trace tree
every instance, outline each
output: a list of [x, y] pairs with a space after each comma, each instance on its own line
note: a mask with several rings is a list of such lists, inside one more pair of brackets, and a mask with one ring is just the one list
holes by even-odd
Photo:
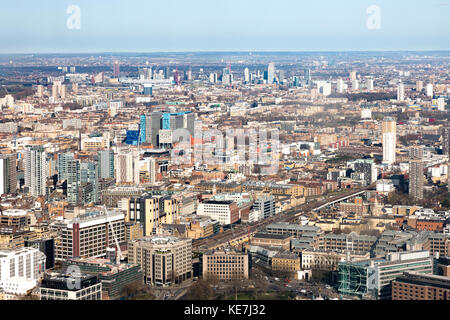
[[187, 291], [186, 296], [188, 300], [212, 300], [214, 297], [214, 291], [209, 281], [204, 279], [200, 279], [194, 283], [189, 287]]
[[123, 298], [130, 300], [153, 300], [157, 298], [155, 296], [148, 287], [139, 281], [135, 281], [135, 282], [129, 284], [123, 287], [120, 293]]

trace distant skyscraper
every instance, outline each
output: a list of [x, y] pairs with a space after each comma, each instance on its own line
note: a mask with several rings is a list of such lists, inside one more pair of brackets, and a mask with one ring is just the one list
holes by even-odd
[[67, 161], [67, 200], [70, 204], [77, 205], [79, 204], [79, 193], [78, 193], [80, 182], [80, 160], [76, 159]]
[[426, 88], [426, 92], [428, 97], [433, 97], [433, 86], [430, 82], [430, 84], [428, 84]]
[[351, 71], [349, 75], [350, 81], [354, 81], [358, 79], [357, 78], [356, 71]]
[[120, 66], [118, 61], [115, 61], [114, 63], [113, 70], [113, 74], [114, 78], [118, 78], [120, 73]]
[[309, 85], [311, 82], [311, 70], [309, 69], [305, 69], [304, 72], [304, 79], [306, 84]]
[[400, 101], [404, 101], [405, 99], [405, 90], [404, 85], [403, 83], [399, 83], [398, 87], [397, 88], [397, 100]]
[[443, 154], [449, 156], [450, 158], [450, 127], [444, 127], [441, 129], [442, 141], [442, 146]]
[[421, 92], [423, 88], [423, 81], [416, 81], [416, 90], [417, 92]]
[[58, 180], [66, 180], [67, 178], [67, 169], [68, 161], [74, 159], [74, 153], [70, 152], [67, 152], [63, 153], [59, 153], [58, 156], [57, 164]]
[[249, 83], [250, 81], [250, 77], [249, 70], [250, 69], [246, 68], [244, 70], [244, 81], [245, 83]]
[[168, 67], [165, 67], [164, 71], [164, 75], [165, 79], [170, 79], [171, 76], [170, 67], [166, 66]]
[[65, 85], [61, 85], [60, 88], [60, 96], [62, 100], [64, 100], [66, 96], [66, 87]]
[[140, 172], [139, 163], [139, 155], [138, 150], [134, 149], [130, 150], [128, 149], [124, 149], [119, 151], [115, 158], [115, 162], [114, 166], [116, 173], [115, 175], [117, 184], [135, 184], [139, 183], [139, 170]]
[[352, 90], [355, 91], [359, 90], [359, 82], [356, 78], [355, 80], [352, 80]]
[[274, 82], [275, 76], [275, 64], [274, 62], [270, 62], [268, 65], [267, 72], [267, 79], [266, 79], [268, 84], [272, 84]]
[[225, 85], [231, 85], [232, 81], [232, 77], [231, 70], [229, 68], [225, 68], [223, 69], [222, 78], [222, 83]]
[[99, 179], [115, 178], [114, 177], [114, 152], [111, 150], [101, 150], [98, 152], [99, 168]]
[[409, 148], [409, 156], [410, 160], [423, 160], [423, 146], [413, 146]]
[[218, 79], [217, 73], [210, 73], [209, 80], [210, 83], [217, 83], [217, 79]]
[[44, 89], [42, 85], [38, 85], [37, 87], [36, 96], [40, 98], [43, 96], [43, 91]]
[[366, 89], [369, 91], [373, 91], [374, 89], [374, 80], [370, 78], [367, 78], [366, 81]]
[[0, 195], [4, 194], [15, 193], [17, 189], [17, 175], [16, 164], [17, 154], [2, 154], [0, 157]]
[[47, 177], [46, 172], [46, 153], [43, 147], [39, 146], [35, 146], [25, 150], [25, 187], [27, 187], [31, 195], [36, 197], [42, 195], [46, 195], [46, 181]]
[[344, 81], [342, 79], [338, 79], [337, 82], [337, 92], [339, 93], [343, 93], [344, 91]]
[[422, 160], [410, 160], [409, 165], [410, 166], [409, 171], [409, 193], [410, 197], [417, 199], [423, 199], [424, 179], [424, 175], [423, 171], [424, 169]]
[[396, 153], [396, 121], [392, 118], [388, 117], [383, 120], [382, 125], [382, 133], [383, 155], [383, 163], [391, 164], [395, 163]]

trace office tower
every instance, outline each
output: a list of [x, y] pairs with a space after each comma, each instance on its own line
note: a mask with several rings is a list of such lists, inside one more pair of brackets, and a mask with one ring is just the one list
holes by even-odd
[[16, 164], [17, 154], [1, 154], [0, 157], [0, 195], [4, 194], [15, 193], [17, 189], [17, 175]]
[[101, 150], [98, 152], [99, 170], [99, 179], [103, 179], [114, 178], [114, 154], [113, 150]]
[[145, 139], [140, 142], [150, 143], [155, 147], [157, 147], [159, 143], [158, 135], [159, 137], [159, 131], [161, 127], [162, 112], [152, 112], [152, 113], [141, 115], [141, 131], [141, 136], [145, 133]]
[[268, 65], [267, 72], [267, 79], [266, 79], [268, 84], [272, 84], [274, 82], [275, 76], [275, 64], [274, 62], [270, 62]]
[[339, 93], [343, 93], [344, 91], [344, 81], [342, 79], [338, 79], [337, 82], [337, 92]]
[[397, 88], [397, 100], [400, 101], [404, 101], [405, 99], [405, 91], [404, 84], [402, 83], [400, 83]]
[[113, 67], [113, 74], [114, 78], [118, 78], [120, 73], [120, 69], [119, 62], [117, 61], [115, 61]]
[[43, 87], [42, 85], [38, 85], [37, 87], [37, 91], [36, 93], [37, 97], [41, 98], [43, 95]]
[[166, 80], [170, 79], [171, 75], [170, 67], [168, 66], [166, 66], [164, 70], [164, 75], [165, 79], [168, 79]]
[[60, 241], [55, 242], [55, 260], [60, 261], [76, 257], [104, 257], [108, 247], [116, 247], [116, 239], [119, 244], [125, 242], [125, 215], [119, 209], [108, 209], [108, 216], [104, 211], [96, 210], [91, 210], [79, 215], [75, 218], [55, 221], [50, 224], [50, 229], [60, 233]]
[[423, 89], [423, 81], [416, 81], [416, 90], [417, 92], [421, 92]]
[[426, 92], [427, 96], [432, 98], [433, 96], [433, 86], [430, 82], [430, 84], [428, 84], [426, 88]]
[[153, 79], [153, 71], [151, 67], [147, 68], [145, 70], [145, 79], [149, 80]]
[[39, 146], [35, 146], [25, 150], [25, 187], [28, 188], [28, 191], [31, 195], [36, 197], [42, 195], [46, 196], [46, 181], [47, 177], [46, 172], [46, 153], [43, 147]]
[[279, 81], [280, 83], [284, 83], [285, 81], [285, 71], [283, 70], [279, 70]]
[[192, 277], [192, 239], [184, 239], [171, 236], [154, 236], [130, 241], [128, 244], [128, 262], [132, 264], [140, 264], [144, 275], [144, 283], [154, 285], [167, 286], [173, 284], [178, 284]]
[[225, 68], [223, 69], [222, 78], [222, 83], [225, 85], [231, 85], [232, 81], [232, 76], [230, 68]]
[[147, 143], [146, 137], [147, 125], [146, 116], [145, 114], [141, 114], [140, 116], [139, 129], [139, 144], [143, 144]]
[[73, 83], [72, 86], [72, 92], [76, 94], [77, 92], [78, 94], [78, 83]]
[[359, 90], [359, 82], [356, 78], [355, 80], [352, 80], [352, 90], [355, 91]]
[[249, 70], [250, 69], [246, 68], [244, 70], [244, 82], [248, 84], [249, 82], [250, 84], [250, 77]]
[[217, 81], [218, 77], [216, 73], [210, 73], [209, 80], [210, 83], [217, 83]]
[[185, 79], [188, 81], [191, 81], [192, 79], [192, 69], [191, 69], [187, 70], [187, 71], [185, 75]]
[[74, 66], [70, 67], [70, 71], [71, 73], [75, 73], [76, 72], [76, 68], [77, 67]]
[[309, 85], [311, 82], [311, 70], [309, 69], [305, 69], [304, 72], [304, 79], [306, 84]]
[[351, 71], [349, 75], [350, 82], [351, 80], [352, 82], [356, 80], [357, 80], [357, 78], [356, 71]]
[[383, 163], [390, 164], [395, 163], [396, 151], [396, 121], [392, 118], [388, 117], [383, 120], [382, 125], [382, 133], [383, 155]]
[[424, 174], [423, 172], [424, 168], [422, 160], [410, 160], [409, 165], [410, 166], [409, 171], [409, 194], [411, 198], [418, 199], [423, 199], [424, 179]]
[[373, 91], [374, 89], [374, 80], [370, 78], [367, 78], [366, 81], [366, 89], [369, 91]]

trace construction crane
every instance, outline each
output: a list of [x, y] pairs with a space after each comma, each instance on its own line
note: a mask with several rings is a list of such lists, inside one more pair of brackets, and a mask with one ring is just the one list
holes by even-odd
[[109, 225], [111, 229], [113, 235], [117, 250], [120, 261], [124, 260], [124, 256], [122, 255], [122, 251], [121, 251], [119, 243], [117, 239], [115, 231], [112, 223], [109, 219], [109, 213], [106, 207], [106, 205], [103, 205], [103, 207], [105, 211], [106, 216], [109, 221]]

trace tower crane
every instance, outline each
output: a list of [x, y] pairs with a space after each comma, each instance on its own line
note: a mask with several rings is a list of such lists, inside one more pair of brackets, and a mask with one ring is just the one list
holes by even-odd
[[124, 255], [123, 257], [122, 252], [120, 248], [119, 242], [118, 242], [114, 227], [113, 226], [113, 225], [109, 218], [109, 213], [106, 207], [106, 205], [103, 205], [103, 207], [105, 211], [106, 216], [109, 221], [109, 225], [111, 229], [113, 235], [117, 250], [120, 261], [124, 260]]

